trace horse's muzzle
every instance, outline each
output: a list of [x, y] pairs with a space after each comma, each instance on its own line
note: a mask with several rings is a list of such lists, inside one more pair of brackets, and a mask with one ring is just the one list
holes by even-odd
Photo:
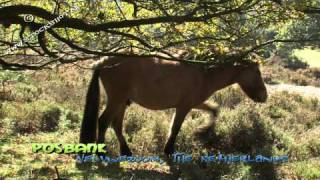
[[260, 91], [257, 97], [258, 98], [253, 99], [255, 100], [255, 102], [263, 103], [267, 101], [268, 95], [266, 90], [264, 91]]

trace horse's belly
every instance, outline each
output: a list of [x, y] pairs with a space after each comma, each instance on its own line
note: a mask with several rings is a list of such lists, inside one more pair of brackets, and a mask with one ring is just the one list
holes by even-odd
[[146, 108], [156, 110], [166, 109], [171, 108], [175, 108], [179, 102], [179, 98], [180, 96], [178, 92], [173, 91], [169, 92], [159, 89], [157, 90], [150, 91], [146, 90], [142, 91], [138, 91], [133, 90], [133, 92], [130, 98], [131, 100], [140, 105]]

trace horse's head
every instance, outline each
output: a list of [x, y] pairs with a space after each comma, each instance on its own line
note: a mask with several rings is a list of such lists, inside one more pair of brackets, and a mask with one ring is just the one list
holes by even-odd
[[259, 68], [259, 64], [254, 62], [248, 62], [239, 66], [241, 66], [241, 71], [238, 76], [237, 78], [237, 82], [240, 86], [241, 88], [253, 101], [258, 102], [265, 102], [267, 99], [267, 91], [265, 85], [261, 76], [261, 73]]

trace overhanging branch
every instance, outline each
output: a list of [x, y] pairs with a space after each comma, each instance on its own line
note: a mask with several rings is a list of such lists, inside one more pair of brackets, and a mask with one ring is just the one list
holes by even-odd
[[[75, 29], [82, 30], [89, 32], [97, 32], [106, 30], [114, 28], [125, 28], [144, 25], [149, 25], [161, 23], [174, 23], [197, 22], [202, 22], [211, 19], [211, 18], [233, 13], [239, 13], [243, 7], [242, 6], [235, 8], [213, 13], [200, 16], [191, 16], [187, 15], [179, 16], [165, 16], [149, 18], [128, 20], [119, 21], [115, 21], [99, 24], [93, 25], [87, 23], [81, 19], [71, 18], [65, 17], [58, 22], [53, 27], [57, 28], [66, 27]], [[41, 8], [35, 6], [25, 5], [17, 5], [13, 6], [9, 6], [0, 8], [0, 23], [5, 21], [11, 23], [15, 23], [14, 21], [10, 21], [10, 19], [13, 19], [21, 14], [30, 14], [44, 19], [50, 21], [58, 17], [58, 16], [51, 13]]]

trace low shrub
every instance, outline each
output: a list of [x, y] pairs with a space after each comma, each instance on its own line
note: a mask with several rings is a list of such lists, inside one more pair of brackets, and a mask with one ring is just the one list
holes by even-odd
[[27, 103], [38, 100], [42, 90], [35, 86], [30, 84], [19, 83], [14, 85], [14, 89], [12, 91], [12, 97], [15, 102], [29, 102]]
[[60, 118], [61, 114], [61, 112], [60, 108], [55, 105], [50, 105], [46, 107], [41, 111], [42, 117], [40, 123], [41, 123], [40, 128], [41, 131], [46, 132], [56, 131], [58, 128]]
[[309, 67], [309, 64], [308, 63], [301, 60], [297, 57], [295, 56], [291, 56], [293, 57], [285, 58], [283, 59], [284, 67], [295, 70], [300, 69], [305, 69]]
[[320, 69], [318, 68], [302, 68], [294, 69], [286, 68], [286, 67], [283, 63], [284, 60], [280, 58], [275, 56], [269, 60], [265, 66], [262, 66], [262, 72], [264, 81], [269, 84], [276, 84], [283, 83], [300, 85], [305, 86], [307, 85], [320, 87]]
[[245, 95], [243, 91], [242, 93], [240, 89], [238, 86], [234, 86], [226, 88], [222, 91], [219, 91], [214, 94], [212, 98], [215, 102], [216, 102], [221, 106], [223, 106], [231, 108], [235, 107], [237, 105], [245, 99]]
[[40, 131], [45, 132], [51, 132], [59, 130], [59, 127], [66, 129], [71, 129], [79, 126], [80, 122], [80, 116], [75, 112], [69, 109], [59, 105], [45, 101], [35, 101], [30, 103], [4, 103], [1, 109], [3, 109], [3, 116], [9, 118], [13, 122], [15, 127], [14, 130], [17, 133], [25, 134], [26, 133], [36, 133]]
[[55, 127], [60, 131], [65, 131], [69, 129], [74, 129], [78, 127], [80, 127], [80, 119], [81, 119], [79, 114], [78, 113], [71, 110], [67, 108], [63, 107], [59, 107], [60, 114], [59, 118], [59, 122], [58, 126], [60, 127]]
[[14, 131], [21, 134], [30, 133], [36, 133], [39, 129], [41, 127], [41, 123], [42, 115], [40, 110], [35, 107], [31, 106], [30, 106], [19, 105], [14, 107], [16, 110], [12, 116], [14, 123], [14, 127], [15, 127]]

